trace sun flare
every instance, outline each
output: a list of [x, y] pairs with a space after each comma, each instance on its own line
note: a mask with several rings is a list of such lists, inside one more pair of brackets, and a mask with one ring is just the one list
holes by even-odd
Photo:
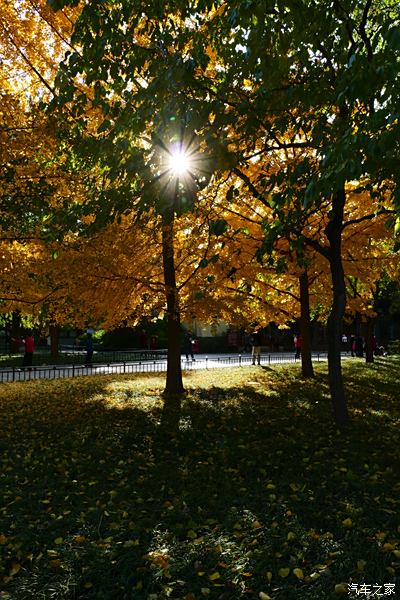
[[175, 174], [179, 176], [185, 174], [189, 170], [190, 166], [190, 160], [186, 152], [181, 148], [173, 150], [170, 154], [168, 158], [168, 165], [170, 170]]

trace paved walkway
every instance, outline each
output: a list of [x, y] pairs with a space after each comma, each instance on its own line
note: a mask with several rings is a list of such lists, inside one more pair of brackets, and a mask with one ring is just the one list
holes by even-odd
[[[27, 369], [14, 368], [0, 369], [0, 383], [4, 382], [23, 381], [37, 379], [52, 379], [82, 376], [91, 376], [109, 374], [150, 373], [161, 373], [166, 371], [168, 362], [164, 359], [156, 360], [118, 362], [105, 364], [94, 363], [92, 367], [86, 367], [82, 365], [47, 365], [32, 367], [31, 370]], [[182, 358], [182, 370], [211, 369], [244, 366], [248, 366], [252, 364], [251, 354], [213, 354], [209, 355], [197, 354], [194, 360]], [[261, 356], [261, 366], [267, 366], [282, 363], [300, 363], [300, 359], [296, 360], [293, 352], [284, 352], [280, 353], [266, 353]], [[327, 352], [320, 353], [313, 353], [313, 361], [317, 362], [327, 360]]]

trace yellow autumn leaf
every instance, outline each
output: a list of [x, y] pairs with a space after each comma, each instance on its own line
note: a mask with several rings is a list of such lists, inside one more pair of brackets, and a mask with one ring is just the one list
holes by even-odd
[[259, 595], [259, 599], [262, 600], [271, 600], [271, 597], [267, 594], [263, 592], [260, 592]]
[[74, 537], [74, 541], [79, 544], [83, 543], [86, 539], [86, 537], [82, 535], [78, 535]]
[[191, 539], [195, 539], [197, 536], [196, 532], [193, 530], [189, 530], [187, 533], [187, 538]]
[[367, 564], [366, 561], [361, 559], [357, 561], [357, 568], [360, 572], [364, 571], [366, 564]]
[[13, 563], [10, 570], [9, 575], [11, 577], [12, 577], [18, 573], [21, 569], [21, 565], [18, 563]]
[[52, 559], [49, 564], [50, 564], [50, 567], [54, 570], [59, 570], [61, 567], [61, 563], [60, 559]]
[[342, 521], [342, 525], [347, 528], [349, 528], [353, 526], [353, 523], [351, 519], [349, 518], [347, 518]]
[[347, 594], [348, 592], [348, 588], [346, 584], [345, 583], [335, 584], [335, 588], [334, 590], [336, 594]]
[[303, 580], [304, 579], [304, 575], [302, 569], [298, 568], [294, 568], [296, 569], [293, 569], [293, 573], [299, 580]]
[[267, 571], [266, 574], [266, 576], [269, 582], [272, 580], [272, 576], [273, 576], [271, 571]]
[[282, 568], [280, 569], [279, 569], [278, 573], [280, 577], [284, 578], [288, 577], [288, 576], [290, 572], [290, 568]]
[[394, 550], [395, 550], [395, 546], [393, 544], [389, 543], [385, 543], [382, 548], [384, 552], [390, 552]]
[[219, 572], [214, 572], [213, 574], [209, 575], [209, 580], [213, 581], [220, 578], [220, 576]]
[[61, 545], [63, 542], [63, 538], [61, 537], [57, 537], [59, 538], [54, 539], [54, 543], [57, 545]]

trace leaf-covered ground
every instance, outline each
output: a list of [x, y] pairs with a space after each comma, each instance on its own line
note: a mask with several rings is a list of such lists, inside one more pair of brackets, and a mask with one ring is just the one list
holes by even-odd
[[0, 389], [0, 583], [0, 599], [97, 599], [244, 599], [278, 600], [356, 597], [361, 589], [394, 597], [389, 591], [400, 592], [399, 451], [399, 358], [389, 358], [369, 366], [356, 359], [344, 363], [351, 422], [346, 430], [338, 431], [332, 420], [325, 365], [317, 365], [317, 379], [310, 382], [299, 379], [299, 366], [261, 367], [190, 373], [184, 378], [187, 390], [178, 438], [169, 441], [158, 435], [162, 404], [163, 377], [111, 377], [4, 384]]

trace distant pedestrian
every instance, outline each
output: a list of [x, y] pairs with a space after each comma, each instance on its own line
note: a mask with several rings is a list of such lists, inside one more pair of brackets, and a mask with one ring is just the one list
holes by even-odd
[[185, 352], [186, 360], [189, 360], [189, 356], [190, 354], [192, 360], [194, 361], [195, 360], [193, 350], [193, 344], [194, 342], [193, 335], [190, 329], [186, 333], [184, 339], [183, 350], [184, 354]]
[[27, 331], [25, 337], [21, 340], [24, 345], [24, 353], [23, 362], [22, 366], [30, 369], [32, 366], [34, 350], [35, 350], [35, 343], [34, 338], [31, 331]]
[[150, 336], [149, 349], [153, 350], [157, 349], [158, 343], [158, 336], [155, 334], [154, 334]]
[[143, 327], [140, 331], [139, 336], [139, 344], [141, 349], [148, 349], [149, 345], [149, 339], [146, 331]]
[[354, 357], [355, 355], [355, 335], [353, 334], [351, 334], [349, 340], [350, 352], [351, 350], [351, 356]]
[[300, 334], [296, 334], [294, 338], [295, 356], [296, 360], [297, 359], [301, 357], [302, 339]]
[[356, 358], [357, 357], [363, 357], [364, 348], [364, 344], [363, 339], [359, 334], [355, 338], [353, 346], [354, 346], [354, 350]]
[[254, 331], [251, 337], [252, 347], [252, 364], [255, 365], [257, 361], [258, 366], [259, 364], [260, 366], [261, 353], [261, 349], [262, 337], [260, 332], [258, 331]]
[[92, 332], [88, 331], [87, 334], [86, 345], [86, 349], [85, 366], [88, 367], [92, 367], [93, 346], [93, 337]]
[[251, 344], [252, 338], [250, 333], [246, 333], [244, 337], [244, 352], [251, 352], [252, 346], [252, 342]]

